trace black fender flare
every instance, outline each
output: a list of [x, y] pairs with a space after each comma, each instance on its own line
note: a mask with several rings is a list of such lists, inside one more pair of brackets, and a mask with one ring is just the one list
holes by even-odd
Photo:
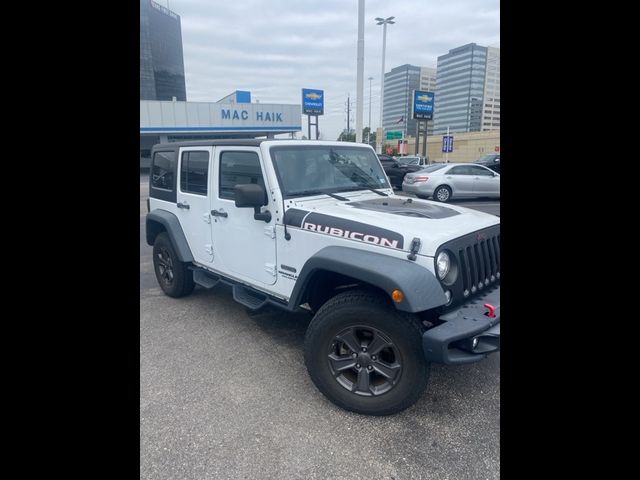
[[443, 289], [433, 273], [412, 261], [378, 253], [354, 248], [338, 246], [330, 246], [322, 249], [306, 261], [298, 277], [289, 302], [289, 308], [299, 305], [314, 273], [321, 271], [328, 271], [342, 274], [383, 289], [390, 297], [394, 289], [399, 289], [404, 293], [405, 297], [403, 301], [394, 304], [398, 310], [409, 312], [420, 312], [444, 305], [447, 301]]
[[155, 222], [163, 225], [170, 239], [178, 257], [181, 262], [193, 262], [194, 259], [183, 231], [176, 215], [168, 211], [160, 209], [156, 209], [147, 214], [146, 219], [146, 240], [148, 245], [153, 245], [155, 238], [154, 229], [149, 226]]

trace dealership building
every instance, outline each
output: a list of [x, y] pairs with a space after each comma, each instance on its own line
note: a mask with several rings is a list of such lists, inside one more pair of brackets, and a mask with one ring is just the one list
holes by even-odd
[[180, 16], [154, 0], [140, 0], [140, 169], [148, 169], [150, 162], [150, 150], [154, 144], [197, 139], [273, 137], [277, 134], [288, 134], [301, 131], [301, 105], [252, 103], [250, 91], [236, 91], [215, 102], [187, 102]]
[[153, 145], [160, 143], [199, 139], [234, 138], [256, 138], [260, 137], [273, 138], [278, 134], [291, 134], [302, 130], [301, 104], [281, 104], [251, 103], [251, 93], [244, 91], [237, 91], [216, 102], [157, 101], [147, 100], [140, 100], [140, 154], [141, 168], [148, 168], [150, 159], [150, 151]]

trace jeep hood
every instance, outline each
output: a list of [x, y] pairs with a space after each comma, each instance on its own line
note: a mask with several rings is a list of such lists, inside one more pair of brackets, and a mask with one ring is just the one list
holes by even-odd
[[438, 247], [444, 243], [459, 237], [501, 223], [498, 217], [479, 211], [453, 205], [393, 195], [383, 197], [371, 192], [361, 192], [339, 193], [350, 201], [341, 201], [328, 197], [309, 197], [291, 202], [284, 219], [286, 224], [315, 232], [406, 251], [410, 250], [413, 238], [419, 238], [421, 242], [420, 255], [434, 256]]

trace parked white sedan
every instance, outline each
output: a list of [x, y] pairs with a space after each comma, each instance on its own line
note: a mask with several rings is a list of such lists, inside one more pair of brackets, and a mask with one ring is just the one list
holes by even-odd
[[448, 163], [444, 164], [435, 164], [419, 171], [408, 173], [404, 178], [402, 188], [404, 192], [412, 193], [421, 198], [433, 197], [436, 201], [446, 202], [452, 199], [484, 197], [500, 197], [500, 174], [480, 165], [469, 163]]

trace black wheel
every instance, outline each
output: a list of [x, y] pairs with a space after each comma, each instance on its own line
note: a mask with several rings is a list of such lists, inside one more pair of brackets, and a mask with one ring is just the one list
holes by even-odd
[[192, 272], [187, 268], [189, 264], [179, 261], [172, 244], [166, 232], [162, 232], [156, 238], [153, 247], [153, 260], [154, 268], [157, 280], [160, 286], [166, 295], [173, 297], [180, 297], [188, 295], [192, 292], [195, 286]]
[[310, 376], [315, 385], [327, 398], [340, 407], [362, 414], [377, 415], [389, 415], [405, 409], [416, 402], [427, 386], [430, 364], [425, 360], [422, 347], [422, 334], [425, 329], [415, 316], [397, 311], [385, 297], [383, 293], [357, 289], [341, 293], [333, 297], [324, 304], [311, 321], [305, 336], [305, 362]]
[[433, 195], [434, 200], [436, 200], [445, 203], [450, 200], [451, 196], [451, 189], [447, 186], [442, 185], [436, 188]]

